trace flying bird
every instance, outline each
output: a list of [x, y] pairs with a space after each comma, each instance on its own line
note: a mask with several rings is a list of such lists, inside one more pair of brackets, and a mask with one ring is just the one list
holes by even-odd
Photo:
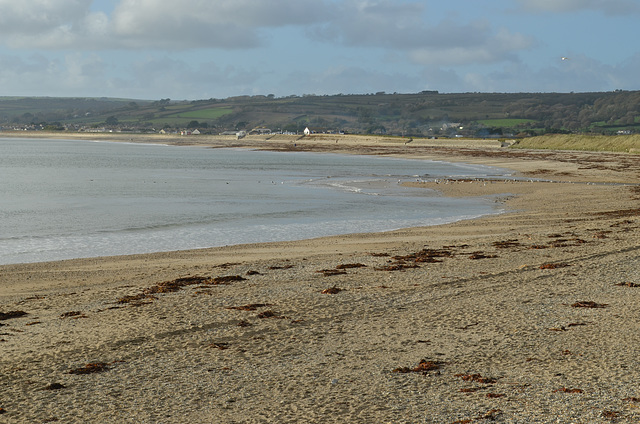
[[562, 57], [561, 60], [563, 61], [570, 60], [568, 57]]

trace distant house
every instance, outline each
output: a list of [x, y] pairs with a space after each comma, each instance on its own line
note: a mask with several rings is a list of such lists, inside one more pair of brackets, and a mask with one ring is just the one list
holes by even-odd
[[193, 130], [191, 134], [194, 135], [200, 135], [201, 133], [198, 129], [194, 129], [196, 130]]
[[255, 128], [249, 132], [253, 135], [255, 134], [259, 135], [263, 135], [272, 134], [272, 130], [267, 128]]
[[461, 123], [444, 123], [441, 128], [444, 132], [445, 131], [449, 129], [460, 129]]

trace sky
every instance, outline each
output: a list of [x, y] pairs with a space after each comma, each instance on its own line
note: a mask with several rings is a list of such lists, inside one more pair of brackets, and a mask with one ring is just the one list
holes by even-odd
[[207, 0], [0, 0], [0, 96], [109, 97], [156, 100], [160, 99], [191, 100], [250, 95], [318, 95], [378, 93], [415, 93], [428, 89], [446, 93], [473, 92], [584, 92], [640, 89], [640, 0]]

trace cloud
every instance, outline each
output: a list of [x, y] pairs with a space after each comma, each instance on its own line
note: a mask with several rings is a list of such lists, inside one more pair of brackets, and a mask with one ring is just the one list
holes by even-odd
[[640, 4], [635, 0], [517, 0], [521, 7], [526, 12], [556, 12], [571, 13], [589, 10], [601, 12], [607, 15], [623, 15], [631, 13], [640, 13]]
[[17, 32], [28, 32], [37, 31], [41, 33], [45, 33], [65, 26], [72, 22], [79, 20], [88, 14], [91, 0], [64, 0], [60, 1], [52, 0], [34, 0], [28, 1], [0, 0], [0, 27], [4, 33]]
[[632, 56], [617, 66], [616, 67], [616, 75], [614, 76], [615, 88], [631, 90], [638, 90], [638, 80], [637, 76], [640, 75], [640, 53], [637, 53]]
[[448, 29], [464, 34], [468, 34], [468, 39], [462, 39], [457, 43], [450, 43], [435, 44], [425, 43], [424, 47], [410, 49], [408, 53], [413, 62], [424, 65], [447, 65], [488, 64], [505, 61], [518, 61], [518, 52], [531, 48], [535, 43], [531, 37], [513, 33], [503, 28], [493, 32], [490, 28], [479, 25], [474, 25], [463, 27], [451, 25]]
[[193, 0], [169, 1], [160, 2], [151, 0], [122, 0], [112, 13], [113, 37], [125, 47], [142, 48], [180, 49], [206, 47], [239, 48], [255, 47], [260, 44], [256, 32], [248, 28], [238, 19], [241, 14], [232, 19], [234, 7], [227, 2], [210, 2]]
[[459, 70], [460, 82], [455, 91], [510, 92], [566, 92], [609, 91], [617, 89], [637, 89], [637, 76], [640, 71], [640, 54], [636, 54], [627, 60], [616, 65], [605, 64], [595, 59], [582, 55], [573, 55], [570, 61], [559, 62], [551, 66], [535, 69], [522, 63], [509, 63], [500, 68], [487, 73], [481, 73], [474, 71], [463, 73]]
[[0, 0], [0, 42], [14, 48], [36, 48], [54, 50], [152, 49], [170, 51], [210, 48], [233, 50], [260, 47], [267, 43], [269, 30], [285, 27], [302, 27], [313, 40], [340, 44], [347, 47], [384, 49], [403, 53], [415, 63], [423, 65], [436, 63], [455, 64], [480, 62], [487, 63], [515, 59], [518, 52], [531, 46], [534, 41], [523, 35], [493, 28], [486, 20], [463, 23], [448, 21], [430, 25], [425, 19], [425, 2], [386, 0], [231, 0], [180, 0], [119, 0], [109, 15], [91, 10], [93, 0], [34, 0], [28, 1]]
[[76, 33], [84, 18], [90, 15], [89, 9], [91, 0], [65, 0], [61, 1], [49, 0], [18, 1], [6, 0], [0, 0], [0, 34], [5, 44], [18, 48], [33, 45], [37, 45], [45, 47], [52, 45], [71, 45], [76, 37]]
[[122, 77], [117, 83], [123, 87], [128, 87], [131, 93], [142, 98], [148, 92], [158, 93], [158, 97], [168, 97], [178, 99], [198, 99], [231, 96], [241, 94], [258, 94], [253, 92], [262, 74], [254, 69], [246, 69], [230, 65], [226, 66], [210, 61], [199, 63], [190, 63], [189, 59], [181, 58], [148, 56], [131, 63], [126, 69], [126, 76]]
[[23, 57], [15, 55], [0, 55], [0, 86], [4, 87], [5, 95], [25, 95], [40, 96], [44, 93], [53, 96], [68, 96], [70, 92], [79, 96], [83, 95], [90, 96], [94, 95], [97, 87], [102, 87], [106, 84], [104, 77], [108, 67], [100, 57], [94, 54], [69, 53], [61, 58], [52, 59], [40, 54], [31, 55], [27, 57]]
[[104, 57], [95, 53], [80, 53], [72, 52], [56, 59], [40, 54], [23, 57], [19, 55], [0, 55], [0, 86], [5, 87], [3, 95], [28, 96], [61, 96], [66, 97], [70, 95], [93, 97], [153, 98], [198, 99], [217, 97], [226, 97], [241, 94], [264, 94], [255, 91], [262, 76], [258, 70], [233, 66], [221, 65], [211, 61], [193, 64], [188, 58], [146, 55], [130, 62], [113, 65]]
[[532, 37], [510, 32], [504, 28], [494, 29], [488, 20], [478, 20], [467, 23], [461, 23], [450, 20], [446, 20], [436, 24], [429, 24], [424, 17], [426, 10], [421, 2], [401, 3], [390, 0], [346, 0], [339, 7], [339, 12], [332, 20], [317, 26], [309, 30], [310, 36], [316, 40], [342, 44], [349, 47], [380, 48], [404, 52], [415, 63], [423, 65], [439, 64], [450, 65], [473, 63], [490, 63], [505, 60], [516, 60], [517, 53], [534, 45]]
[[242, 49], [260, 46], [262, 37], [261, 30], [267, 28], [310, 24], [322, 18], [331, 8], [330, 0], [274, 0], [267, 2], [260, 0], [180, 0], [119, 0], [110, 15], [91, 11], [92, 0], [34, 0], [28, 1], [0, 0], [0, 36], [5, 44], [14, 48], [80, 49], [122, 49], [153, 48], [167, 50], [182, 50], [196, 48]]
[[331, 19], [318, 23], [309, 33], [316, 38], [323, 41], [340, 42], [346, 45], [356, 46], [391, 47], [403, 46], [403, 48], [416, 42], [415, 30], [423, 25], [420, 17], [424, 12], [422, 4], [415, 3], [400, 3], [389, 0], [346, 0], [336, 4]]

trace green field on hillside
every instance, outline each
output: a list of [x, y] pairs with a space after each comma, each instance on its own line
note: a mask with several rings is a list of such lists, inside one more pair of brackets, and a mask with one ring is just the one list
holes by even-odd
[[195, 110], [184, 112], [180, 112], [174, 115], [167, 116], [167, 118], [175, 117], [176, 118], [185, 118], [193, 120], [214, 120], [226, 115], [233, 113], [233, 108], [228, 108], [221, 107], [219, 108], [211, 108], [205, 109]]
[[509, 128], [516, 127], [520, 125], [538, 122], [531, 119], [517, 119], [513, 118], [513, 119], [506, 118], [504, 119], [491, 119], [479, 120], [478, 123], [485, 125], [489, 127], [498, 127]]

